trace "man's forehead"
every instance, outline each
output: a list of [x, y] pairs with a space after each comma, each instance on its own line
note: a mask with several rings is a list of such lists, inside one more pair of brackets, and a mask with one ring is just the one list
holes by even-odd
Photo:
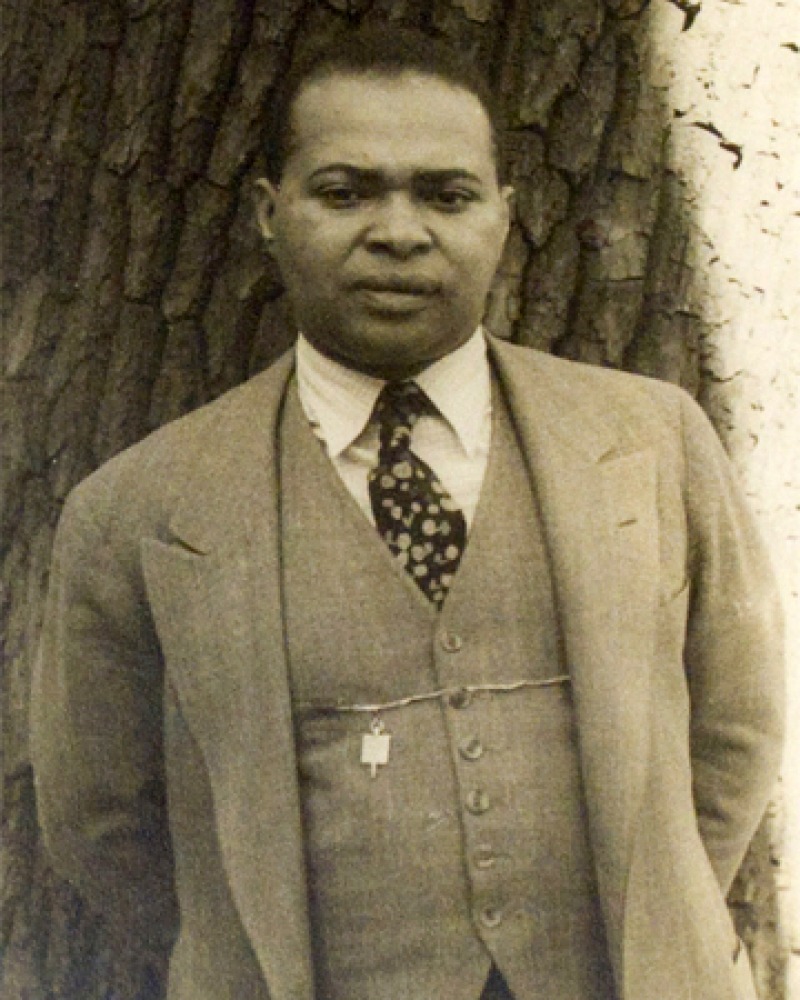
[[[403, 160], [416, 157], [431, 167], [445, 169], [468, 165], [492, 153], [492, 136], [489, 118], [476, 95], [437, 77], [415, 73], [405, 73], [395, 76], [349, 75], [337, 74], [310, 81], [297, 95], [292, 109], [290, 147], [293, 153], [301, 146], [306, 153], [324, 159], [335, 152], [337, 160], [368, 168], [372, 158]], [[454, 164], [454, 156], [464, 163]]]
[[322, 124], [337, 125], [343, 130], [353, 130], [364, 124], [373, 129], [378, 124], [375, 119], [384, 119], [387, 131], [400, 129], [409, 130], [416, 124], [421, 130], [430, 122], [441, 126], [443, 118], [454, 131], [469, 128], [491, 132], [489, 117], [478, 97], [468, 90], [435, 76], [413, 72], [404, 72], [393, 76], [336, 73], [312, 79], [301, 88], [292, 105], [291, 130], [305, 132]]

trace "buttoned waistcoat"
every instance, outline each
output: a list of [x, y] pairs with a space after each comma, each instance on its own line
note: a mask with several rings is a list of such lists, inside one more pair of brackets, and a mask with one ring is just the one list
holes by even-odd
[[[73, 492], [62, 518], [33, 692], [32, 745], [42, 826], [57, 866], [133, 935], [162, 926], [173, 944], [169, 991], [171, 1000], [236, 997], [311, 1000], [313, 993], [305, 870], [280, 593], [277, 430], [291, 359], [287, 358], [254, 380], [118, 456]], [[493, 341], [492, 354], [537, 491], [574, 697], [591, 845], [618, 993], [626, 1000], [742, 1000], [753, 995], [743, 951], [739, 949], [722, 899], [763, 810], [778, 763], [781, 731], [780, 618], [768, 562], [719, 443], [696, 406], [680, 391], [661, 383], [573, 364]]]
[[[537, 506], [501, 393], [495, 392], [491, 454], [466, 551], [444, 607], [438, 610], [401, 567], [344, 486], [310, 430], [291, 385], [281, 429], [281, 525], [285, 635], [297, 735], [298, 772], [304, 823], [313, 949], [320, 996], [328, 1000], [395, 1000], [399, 997], [478, 1000], [492, 962], [500, 968], [517, 1000], [615, 1000], [588, 843], [571, 693], [565, 669]], [[361, 741], [375, 717], [391, 736], [389, 760], [373, 777], [360, 760]], [[374, 715], [358, 706], [389, 704]], [[491, 690], [471, 694], [467, 687], [483, 685]]]

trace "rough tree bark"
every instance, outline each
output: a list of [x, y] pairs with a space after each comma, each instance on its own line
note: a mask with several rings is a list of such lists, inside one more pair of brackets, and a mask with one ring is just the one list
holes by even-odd
[[[165, 422], [209, 400], [262, 367], [289, 343], [291, 326], [274, 266], [262, 249], [252, 222], [252, 181], [262, 173], [269, 100], [297, 45], [313, 30], [339, 23], [406, 22], [449, 36], [488, 66], [503, 96], [507, 127], [504, 153], [518, 197], [516, 222], [488, 311], [488, 323], [499, 335], [582, 361], [646, 372], [701, 391], [700, 347], [707, 325], [697, 301], [690, 245], [693, 225], [682, 179], [669, 167], [665, 149], [668, 109], [650, 70], [651, 11], [639, 0], [66, 0], [5, 0], [4, 9], [6, 123], [4, 142], [4, 343], [2, 567], [4, 628], [3, 996], [16, 1000], [160, 997], [165, 957], [112, 954], [104, 943], [102, 921], [50, 873], [38, 840], [27, 740], [28, 686], [56, 520], [67, 490], [104, 460]], [[782, 961], [768, 929], [774, 923], [765, 832], [750, 858], [748, 881], [735, 898], [757, 903], [735, 907], [768, 997], [782, 998]]]

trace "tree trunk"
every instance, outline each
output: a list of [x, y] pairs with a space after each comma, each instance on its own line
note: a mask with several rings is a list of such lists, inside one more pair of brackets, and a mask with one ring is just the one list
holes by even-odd
[[[436, 30], [490, 66], [505, 103], [505, 157], [518, 196], [516, 220], [488, 311], [488, 325], [501, 336], [575, 359], [636, 370], [674, 381], [698, 395], [704, 384], [702, 347], [710, 334], [692, 250], [698, 231], [686, 182], [668, 156], [669, 92], [654, 72], [654, 31], [668, 47], [681, 45], [680, 18], [665, 27], [640, 0], [122, 0], [102, 4], [86, 0], [6, 0], [4, 8], [6, 123], [4, 142], [4, 360], [7, 374], [2, 419], [4, 502], [2, 514], [4, 643], [3, 996], [20, 1000], [160, 997], [163, 990], [164, 956], [113, 954], [104, 941], [102, 921], [50, 873], [39, 843], [27, 743], [28, 689], [55, 524], [67, 491], [106, 459], [160, 425], [219, 395], [278, 356], [292, 338], [278, 273], [260, 243], [252, 218], [252, 184], [262, 174], [269, 101], [297, 46], [314, 30], [339, 23], [406, 22]], [[768, 830], [759, 836], [736, 900], [749, 899], [743, 924], [768, 1000], [781, 1000], [784, 962], [775, 927]]]

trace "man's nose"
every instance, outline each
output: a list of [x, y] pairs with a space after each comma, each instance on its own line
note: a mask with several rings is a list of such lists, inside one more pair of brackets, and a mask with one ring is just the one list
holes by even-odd
[[366, 235], [366, 243], [369, 249], [379, 252], [389, 253], [399, 256], [409, 256], [429, 249], [433, 244], [433, 236], [427, 224], [420, 206], [415, 204], [412, 198], [402, 192], [395, 192], [386, 196], [376, 207], [374, 216]]

